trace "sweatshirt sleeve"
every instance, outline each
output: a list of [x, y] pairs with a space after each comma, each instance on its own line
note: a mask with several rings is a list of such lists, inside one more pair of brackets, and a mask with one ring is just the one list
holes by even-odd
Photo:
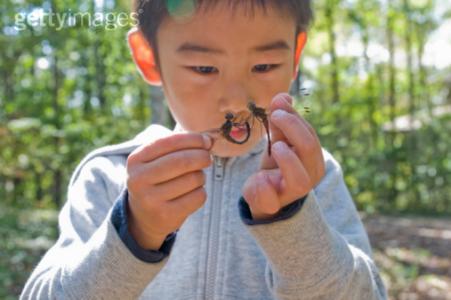
[[60, 234], [58, 240], [48, 251], [34, 270], [26, 283], [19, 299], [129, 299], [138, 297], [166, 263], [167, 257], [156, 263], [147, 263], [134, 256], [122, 241], [112, 222], [112, 211], [117, 201], [124, 201], [118, 195], [117, 184], [111, 176], [118, 176], [118, 164], [111, 160], [104, 157], [96, 157], [91, 160], [87, 161], [68, 188], [68, 198], [59, 215], [59, 224]]
[[326, 162], [326, 174], [318, 185], [307, 195], [301, 208], [291, 217], [264, 224], [248, 224], [243, 220], [251, 234], [267, 257], [266, 276], [266, 283], [276, 299], [367, 299], [387, 299], [386, 292], [376, 267], [372, 259], [371, 249], [367, 235], [351, 197], [344, 182], [342, 172], [340, 167], [330, 154], [324, 151]]

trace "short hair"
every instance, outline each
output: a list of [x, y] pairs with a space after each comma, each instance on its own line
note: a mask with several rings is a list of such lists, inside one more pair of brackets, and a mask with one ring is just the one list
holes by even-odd
[[[172, 0], [172, 3], [179, 3], [185, 1], [193, 1], [195, 10], [203, 9], [207, 10], [213, 7], [220, 2], [227, 1], [234, 12], [238, 6], [244, 6], [252, 15], [256, 6], [266, 11], [267, 6], [270, 5], [282, 11], [291, 14], [296, 22], [296, 35], [302, 31], [306, 31], [313, 17], [310, 0], [224, 0], [220, 1], [216, 0], [180, 0], [178, 1]], [[159, 61], [157, 35], [157, 30], [165, 18], [171, 15], [170, 11], [174, 7], [168, 7], [171, 0], [134, 0], [134, 11], [137, 15], [138, 27], [141, 31], [146, 39], [152, 46], [155, 56], [158, 67]]]

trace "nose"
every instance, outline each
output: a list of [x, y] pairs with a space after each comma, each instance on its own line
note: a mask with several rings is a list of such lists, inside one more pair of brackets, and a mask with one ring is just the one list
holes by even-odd
[[220, 102], [220, 109], [221, 113], [226, 113], [230, 112], [236, 115], [247, 111], [247, 105], [249, 101], [250, 97], [249, 93], [248, 93], [246, 88], [241, 84], [236, 83], [227, 86], [224, 90]]

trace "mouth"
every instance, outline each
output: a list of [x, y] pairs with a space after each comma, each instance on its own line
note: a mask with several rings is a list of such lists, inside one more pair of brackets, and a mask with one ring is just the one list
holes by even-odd
[[236, 123], [232, 124], [234, 125], [230, 132], [230, 137], [231, 137], [238, 142], [245, 140], [248, 136], [249, 132], [248, 133], [249, 127], [248, 122], [244, 122], [246, 123]]
[[251, 130], [248, 122], [245, 122], [241, 123], [232, 123], [232, 127], [231, 127], [227, 137], [226, 138], [230, 141], [236, 144], [244, 144], [249, 139], [251, 132], [250, 133]]

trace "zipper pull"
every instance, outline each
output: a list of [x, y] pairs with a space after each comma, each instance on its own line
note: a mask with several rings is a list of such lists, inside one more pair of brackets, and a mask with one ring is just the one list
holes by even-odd
[[222, 180], [223, 179], [224, 171], [224, 166], [222, 158], [215, 156], [214, 157], [214, 179], [218, 181]]

